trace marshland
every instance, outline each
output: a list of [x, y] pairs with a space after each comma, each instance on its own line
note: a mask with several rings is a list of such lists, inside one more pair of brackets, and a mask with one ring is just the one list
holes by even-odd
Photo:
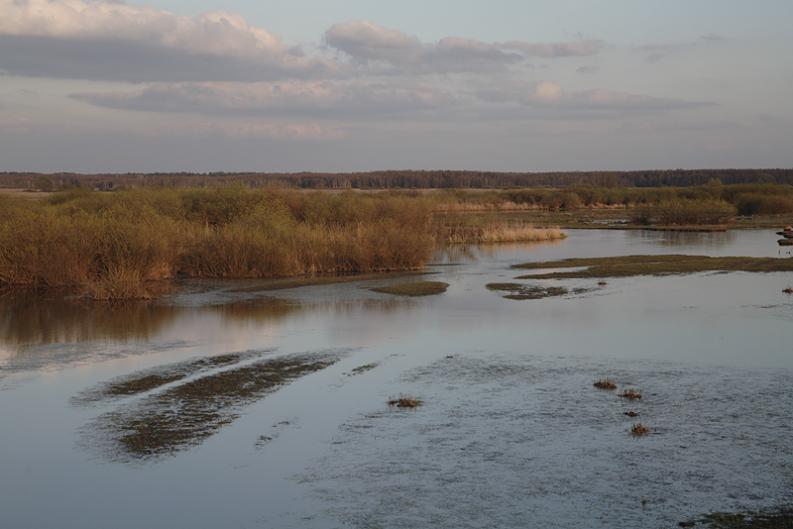
[[132, 187], [109, 191], [86, 185], [67, 189], [53, 176], [50, 187], [0, 196], [0, 431], [3, 515], [15, 527], [43, 527], [88, 513], [86, 527], [155, 527], [165, 519], [193, 527], [420, 527], [524, 527], [528, 511], [537, 527], [730, 527], [786, 527], [793, 494], [793, 389], [793, 302], [788, 294], [793, 260], [776, 242], [778, 231], [793, 221], [787, 184], [717, 183], [661, 188], [567, 186], [512, 189], [322, 190], [233, 182], [217, 186]]

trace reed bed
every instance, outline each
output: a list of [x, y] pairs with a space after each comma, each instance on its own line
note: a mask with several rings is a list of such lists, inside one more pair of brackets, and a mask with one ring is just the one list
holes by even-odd
[[436, 243], [429, 203], [420, 197], [407, 197], [394, 194], [307, 193], [285, 190], [255, 190], [235, 187], [208, 189], [146, 189], [107, 193], [76, 191], [55, 194], [45, 201], [7, 199], [0, 202], [0, 287], [71, 288], [94, 299], [129, 299], [153, 297], [153, 282], [181, 277], [210, 278], [268, 278], [411, 270], [420, 268], [430, 259]]
[[508, 223], [492, 223], [481, 226], [457, 226], [447, 227], [444, 239], [448, 244], [479, 244], [521, 242], [539, 242], [559, 240], [567, 237], [559, 228], [537, 228], [531, 225], [519, 225]]

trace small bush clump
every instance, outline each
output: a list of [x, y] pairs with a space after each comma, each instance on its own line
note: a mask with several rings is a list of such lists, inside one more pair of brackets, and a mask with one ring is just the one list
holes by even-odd
[[413, 396], [404, 395], [397, 398], [393, 398], [388, 401], [388, 405], [392, 407], [413, 409], [417, 408], [423, 404], [422, 400], [419, 399]]
[[640, 423], [635, 423], [631, 428], [631, 434], [636, 437], [639, 437], [647, 435], [651, 432], [650, 428]]
[[593, 386], [599, 389], [612, 391], [617, 389], [617, 385], [613, 380], [606, 378], [600, 379], [594, 382]]

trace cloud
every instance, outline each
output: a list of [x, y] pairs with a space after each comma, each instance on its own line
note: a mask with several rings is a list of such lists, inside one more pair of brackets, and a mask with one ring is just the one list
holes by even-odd
[[180, 83], [158, 84], [130, 91], [73, 94], [72, 98], [96, 106], [121, 110], [205, 116], [214, 116], [219, 120], [243, 118], [290, 121], [330, 123], [340, 127], [355, 123], [383, 124], [395, 120], [436, 123], [448, 120], [472, 120], [480, 123], [495, 122], [505, 119], [593, 119], [665, 112], [703, 107], [711, 103], [648, 96], [603, 89], [568, 91], [556, 82], [546, 80], [531, 84], [521, 83], [475, 86], [459, 86], [454, 89], [439, 85], [399, 82], [387, 77], [386, 80], [305, 81], [242, 83]]
[[431, 86], [412, 83], [383, 82], [375, 80], [350, 80], [346, 81], [300, 81], [245, 83], [195, 83], [157, 84], [130, 92], [110, 92], [73, 94], [73, 98], [93, 105], [118, 109], [159, 112], [176, 112], [231, 116], [308, 117], [315, 119], [381, 118], [388, 116], [414, 114], [452, 105], [455, 97], [446, 91]]
[[597, 73], [601, 70], [598, 66], [590, 65], [584, 65], [582, 66], [581, 66], [576, 69], [576, 73], [584, 75]]
[[[566, 91], [557, 83], [550, 81], [541, 81], [531, 86], [521, 84], [493, 89], [481, 90], [478, 94], [481, 99], [494, 105], [495, 109], [502, 109], [502, 115], [510, 115], [523, 118], [532, 117], [544, 119], [575, 119], [610, 118], [638, 114], [659, 113], [677, 110], [714, 106], [712, 102], [690, 101], [668, 98], [663, 98], [604, 89], [594, 89], [575, 91]], [[490, 110], [495, 114], [497, 110]]]
[[16, 75], [135, 81], [202, 80], [257, 80], [290, 77], [304, 77], [332, 71], [335, 67], [331, 61], [315, 57], [308, 57], [299, 49], [287, 46], [277, 37], [264, 29], [249, 25], [240, 15], [219, 11], [208, 12], [194, 17], [179, 16], [166, 11], [109, 1], [73, 0], [0, 0], [0, 69]]
[[386, 28], [370, 21], [361, 20], [337, 24], [326, 30], [325, 41], [328, 46], [342, 52], [359, 64], [370, 65], [383, 65], [405, 72], [427, 73], [432, 72], [469, 72], [499, 70], [514, 64], [524, 63], [532, 57], [546, 58], [596, 55], [602, 47], [602, 42], [595, 40], [584, 40], [572, 42], [548, 43], [535, 43], [516, 41], [489, 43], [473, 39], [457, 37], [446, 37], [435, 43], [423, 43], [418, 38], [393, 29]]
[[635, 51], [646, 54], [645, 61], [652, 64], [660, 62], [670, 55], [691, 52], [708, 45], [717, 44], [728, 40], [724, 37], [714, 33], [701, 35], [698, 39], [689, 42], [658, 44], [646, 44], [634, 47]]

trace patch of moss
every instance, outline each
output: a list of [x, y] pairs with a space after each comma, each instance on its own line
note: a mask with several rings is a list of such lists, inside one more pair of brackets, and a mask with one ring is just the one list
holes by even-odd
[[597, 258], [577, 258], [515, 265], [513, 268], [524, 269], [583, 268], [575, 270], [559, 271], [526, 275], [516, 279], [556, 279], [579, 278], [623, 277], [647, 275], [657, 276], [687, 274], [712, 271], [781, 272], [793, 272], [793, 259], [748, 257], [716, 257], [689, 255], [634, 255]]
[[375, 292], [401, 296], [417, 297], [435, 295], [441, 294], [447, 291], [449, 285], [443, 282], [419, 281], [420, 282], [403, 283], [392, 285], [371, 288], [370, 290]]

